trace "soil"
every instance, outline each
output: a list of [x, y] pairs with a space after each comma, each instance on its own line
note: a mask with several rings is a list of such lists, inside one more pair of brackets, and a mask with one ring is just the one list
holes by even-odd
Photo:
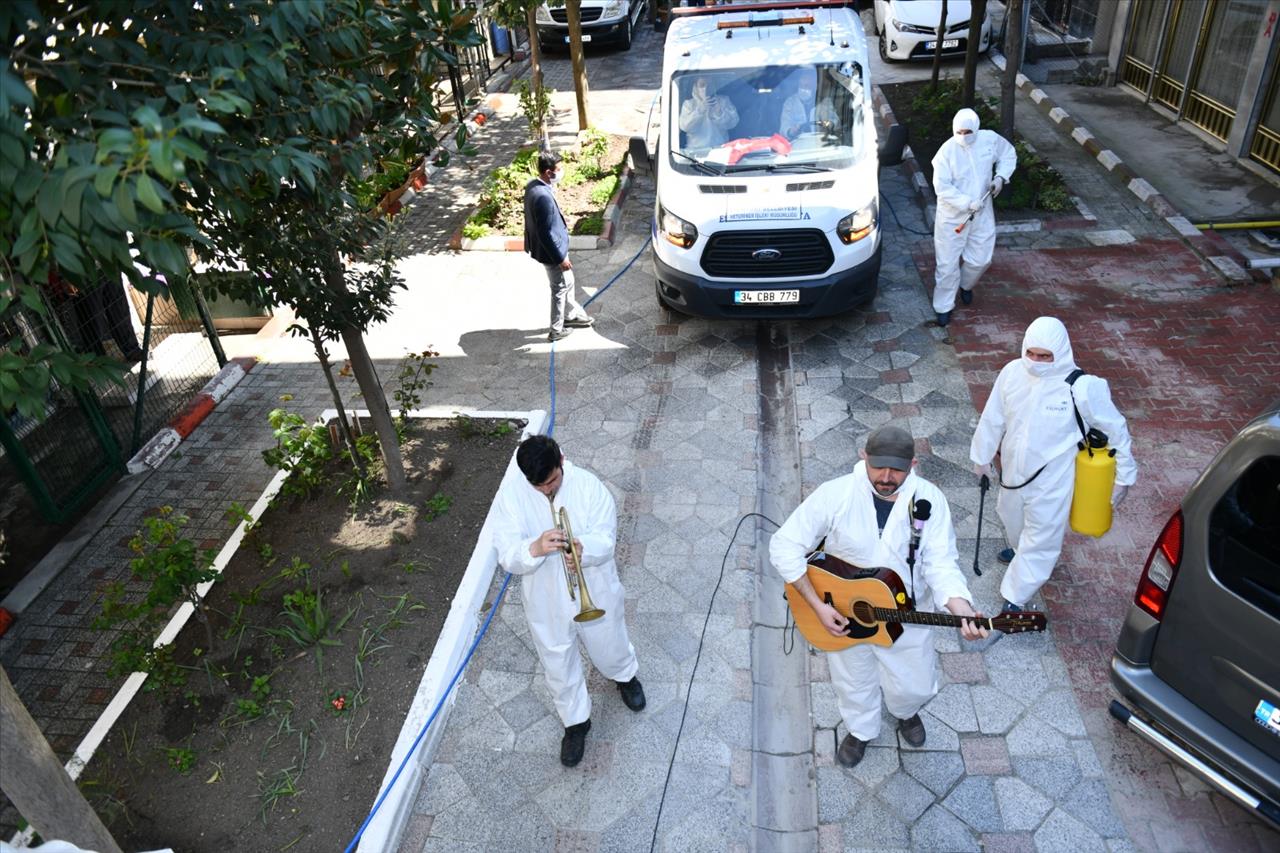
[[[936, 127], [930, 127], [935, 123], [917, 114], [912, 105], [915, 98], [931, 85], [929, 81], [915, 81], [906, 83], [882, 84], [880, 88], [891, 106], [897, 122], [907, 128], [909, 133], [908, 143], [926, 179], [932, 184], [932, 160], [941, 146], [951, 136], [950, 119]], [[1073, 218], [1081, 215], [1074, 207], [1061, 211], [1048, 211], [1032, 207], [1018, 206], [1013, 203], [1015, 184], [1026, 177], [1021, 170], [1015, 172], [1009, 183], [1009, 188], [996, 198], [995, 207], [1003, 220]], [[1022, 139], [1015, 131], [1013, 142]]]
[[[206, 599], [215, 632], [215, 646], [207, 652], [204, 627], [193, 617], [175, 643], [175, 658], [186, 671], [186, 686], [139, 693], [80, 778], [81, 785], [123, 850], [170, 848], [182, 851], [273, 850], [339, 850], [354, 836], [376, 799], [389, 757], [518, 436], [520, 422], [474, 420], [420, 421], [411, 426], [403, 450], [410, 481], [406, 493], [395, 498], [382, 486], [353, 514], [347, 499], [328, 486], [306, 500], [279, 498], [245, 540]], [[285, 595], [302, 587], [320, 591], [323, 608], [331, 618], [330, 641], [307, 647], [277, 632], [291, 625], [283, 613]], [[296, 572], [298, 560], [310, 567]]]

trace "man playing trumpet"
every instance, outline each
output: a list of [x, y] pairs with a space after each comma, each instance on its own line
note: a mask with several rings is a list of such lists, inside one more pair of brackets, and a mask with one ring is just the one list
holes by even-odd
[[[593, 665], [616, 683], [625, 705], [635, 712], [645, 708], [644, 690], [636, 677], [638, 662], [628, 636], [624, 615], [624, 591], [615, 565], [616, 507], [610, 492], [595, 475], [566, 461], [557, 443], [550, 436], [534, 435], [522, 442], [516, 453], [516, 463], [527, 482], [508, 477], [500, 487], [496, 503], [494, 539], [500, 564], [509, 572], [522, 576], [522, 599], [531, 635], [565, 731], [561, 745], [561, 763], [570, 768], [580, 763], [590, 725], [591, 703], [578, 646], [579, 637]], [[561, 525], [562, 509], [573, 522]], [[605, 614], [592, 613], [593, 604]]]

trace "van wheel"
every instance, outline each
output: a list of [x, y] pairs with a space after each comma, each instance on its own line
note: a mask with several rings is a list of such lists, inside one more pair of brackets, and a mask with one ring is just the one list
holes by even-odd
[[624, 18], [624, 31], [621, 43], [622, 50], [630, 50], [633, 39], [633, 31], [631, 19], [629, 16]]

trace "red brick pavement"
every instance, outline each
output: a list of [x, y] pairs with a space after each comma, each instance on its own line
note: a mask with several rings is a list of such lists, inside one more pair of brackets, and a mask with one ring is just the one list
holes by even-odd
[[[1115, 247], [999, 251], [970, 308], [959, 307], [950, 331], [977, 410], [984, 404], [996, 372], [1017, 354], [1025, 328], [1037, 315], [1056, 315], [1068, 326], [1078, 366], [1108, 379], [1117, 405], [1128, 417], [1140, 478], [1106, 536], [1098, 541], [1069, 532], [1059, 566], [1043, 592], [1055, 637], [1120, 814], [1136, 847], [1142, 850], [1195, 849], [1230, 850], [1280, 848], [1280, 839], [1109, 719], [1109, 660], [1138, 577], [1157, 534], [1191, 483], [1233, 433], [1280, 393], [1280, 293], [1262, 285], [1228, 286], [1187, 247], [1177, 240], [1155, 240]], [[922, 281], [933, 282], [933, 254], [925, 249], [915, 254]]]

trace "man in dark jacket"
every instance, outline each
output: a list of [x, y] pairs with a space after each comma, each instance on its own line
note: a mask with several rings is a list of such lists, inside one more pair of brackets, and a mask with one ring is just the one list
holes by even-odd
[[537, 165], [539, 176], [526, 185], [524, 199], [524, 215], [525, 219], [524, 250], [545, 267], [551, 290], [550, 332], [547, 339], [553, 342], [567, 336], [574, 327], [591, 327], [594, 321], [574, 298], [575, 281], [572, 265], [568, 257], [569, 236], [566, 222], [554, 197], [553, 186], [561, 176], [560, 155], [553, 152], [543, 152], [538, 155]]

